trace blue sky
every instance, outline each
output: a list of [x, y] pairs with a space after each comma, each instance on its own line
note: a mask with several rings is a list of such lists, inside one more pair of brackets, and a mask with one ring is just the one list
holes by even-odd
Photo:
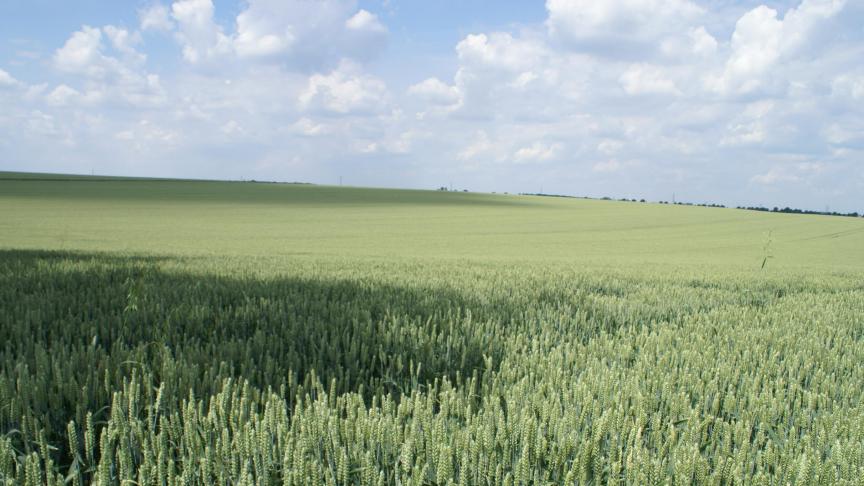
[[434, 1], [272, 0], [80, 1], [8, 0], [0, 4], [0, 170], [302, 181], [373, 186], [431, 188], [447, 185], [481, 191], [544, 192], [580, 195], [682, 200], [864, 212], [864, 3], [857, 0], [734, 1], [728, 0], [660, 0]]

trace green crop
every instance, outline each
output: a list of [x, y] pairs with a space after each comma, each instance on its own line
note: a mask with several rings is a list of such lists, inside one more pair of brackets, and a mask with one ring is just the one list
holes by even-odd
[[864, 220], [755, 213], [731, 210], [524, 197], [249, 184], [131, 180], [25, 181], [5, 179], [0, 189], [0, 484], [139, 484], [406, 484], [864, 484]]

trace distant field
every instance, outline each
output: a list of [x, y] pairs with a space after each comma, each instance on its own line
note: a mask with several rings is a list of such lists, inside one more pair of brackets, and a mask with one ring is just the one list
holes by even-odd
[[193, 255], [312, 256], [327, 257], [451, 259], [506, 261], [560, 261], [628, 266], [646, 264], [720, 265], [738, 268], [759, 268], [767, 251], [774, 255], [767, 266], [771, 269], [816, 268], [843, 270], [864, 269], [864, 219], [763, 213], [739, 210], [546, 197], [229, 182], [71, 179], [43, 176], [41, 180], [28, 180], [20, 174], [0, 172], [0, 247]]
[[0, 173], [0, 484], [306, 485], [789, 484], [860, 484], [864, 473], [864, 219], [563, 198], [253, 183], [102, 178]]

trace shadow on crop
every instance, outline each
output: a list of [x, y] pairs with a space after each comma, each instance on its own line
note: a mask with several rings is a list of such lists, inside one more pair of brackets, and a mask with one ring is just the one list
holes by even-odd
[[400, 287], [377, 282], [295, 277], [271, 278], [204, 276], [161, 270], [162, 257], [131, 257], [69, 252], [0, 251], [0, 323], [0, 342], [6, 343], [3, 359], [34, 370], [52, 367], [40, 361], [45, 353], [49, 362], [62, 357], [61, 367], [76, 362], [83, 366], [68, 374], [108, 373], [120, 380], [135, 365], [156, 379], [192, 390], [199, 396], [213, 392], [221, 378], [241, 378], [262, 389], [291, 388], [303, 383], [312, 371], [326, 387], [333, 381], [337, 392], [362, 391], [365, 395], [390, 393], [397, 396], [437, 379], [464, 377], [497, 365], [503, 353], [503, 341], [488, 324], [472, 322], [465, 310], [477, 305], [455, 291]]

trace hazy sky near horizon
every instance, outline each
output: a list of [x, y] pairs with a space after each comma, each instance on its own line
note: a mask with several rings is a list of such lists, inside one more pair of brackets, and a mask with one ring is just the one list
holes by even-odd
[[855, 211], [864, 211], [864, 0], [553, 0], [541, 1], [257, 0], [95, 1], [6, 0], [0, 4], [0, 170], [294, 181], [375, 186], [429, 188], [444, 186], [481, 191], [538, 192], [598, 196], [678, 200]]

